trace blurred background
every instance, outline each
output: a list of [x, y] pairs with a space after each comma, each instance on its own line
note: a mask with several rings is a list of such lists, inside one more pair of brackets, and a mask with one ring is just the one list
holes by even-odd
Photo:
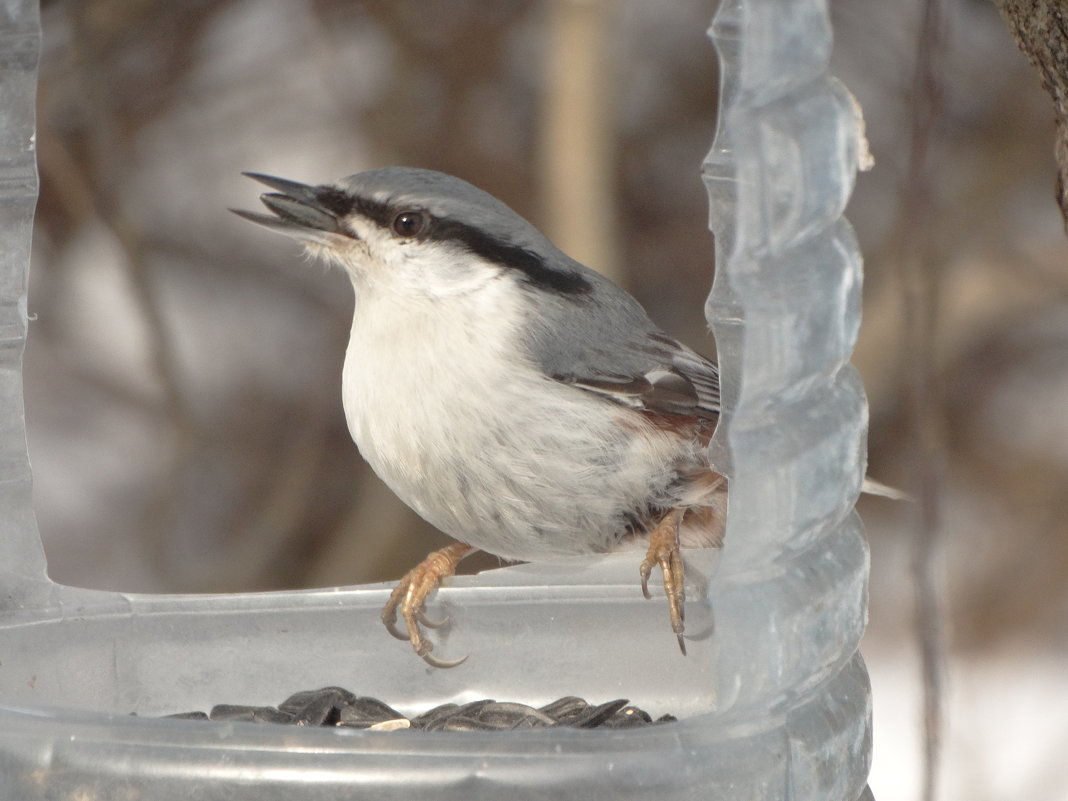
[[[53, 579], [67, 584], [142, 592], [247, 591], [393, 580], [445, 540], [397, 501], [364, 464], [347, 434], [340, 398], [340, 372], [353, 299], [347, 279], [303, 258], [297, 245], [228, 214], [227, 207], [256, 208], [260, 187], [239, 174], [247, 169], [319, 184], [374, 166], [405, 164], [452, 172], [491, 192], [534, 221], [567, 252], [608, 273], [634, 293], [664, 328], [700, 351], [714, 352], [701, 312], [714, 267], [700, 168], [715, 131], [718, 66], [705, 32], [716, 4], [705, 0], [468, 1], [45, 0], [37, 143], [41, 183], [30, 293], [31, 328], [25, 362], [26, 401], [37, 513]], [[1068, 799], [1068, 373], [1068, 243], [1053, 200], [1052, 113], [1047, 96], [992, 5], [982, 0], [946, 0], [947, 32], [939, 62], [944, 94], [933, 150], [929, 270], [937, 277], [933, 342], [946, 477], [936, 569], [946, 606], [947, 663], [944, 798]], [[866, 256], [864, 322], [856, 355], [871, 401], [870, 474], [890, 484], [909, 488], [916, 461], [909, 438], [900, 249], [899, 210], [904, 202], [918, 3], [831, 0], [836, 39], [832, 68], [863, 104], [876, 168], [860, 176], [849, 212]], [[919, 797], [921, 712], [910, 558], [914, 514], [908, 504], [867, 497], [860, 503], [872, 546], [871, 625], [864, 645], [875, 692], [875, 795], [882, 800]]]

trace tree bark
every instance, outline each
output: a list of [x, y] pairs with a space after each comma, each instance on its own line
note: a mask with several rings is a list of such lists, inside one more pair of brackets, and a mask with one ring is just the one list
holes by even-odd
[[1058, 167], [1056, 198], [1068, 231], [1068, 2], [1064, 0], [993, 0], [1019, 46], [1039, 73], [1044, 87], [1053, 99], [1056, 118], [1056, 134], [1054, 152]]

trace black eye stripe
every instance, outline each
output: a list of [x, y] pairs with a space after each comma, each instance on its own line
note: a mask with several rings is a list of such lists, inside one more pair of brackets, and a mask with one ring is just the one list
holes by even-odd
[[354, 196], [334, 187], [319, 187], [319, 200], [326, 209], [341, 217], [354, 212], [369, 219], [387, 231], [394, 231], [394, 222], [401, 212], [417, 212], [426, 215], [426, 222], [418, 237], [431, 241], [454, 242], [478, 257], [521, 272], [528, 284], [543, 290], [565, 295], [583, 295], [591, 291], [592, 287], [588, 280], [578, 272], [565, 271], [549, 267], [539, 255], [531, 250], [505, 242], [477, 228], [452, 219], [435, 217], [428, 212], [411, 205], [395, 205], [364, 197]]
[[389, 228], [396, 213], [402, 209], [397, 209], [386, 203], [365, 197], [353, 196], [341, 189], [331, 186], [320, 186], [315, 189], [317, 202], [325, 209], [339, 218], [355, 213], [367, 218], [384, 228]]
[[470, 252], [492, 262], [520, 271], [529, 283], [542, 289], [562, 294], [573, 295], [585, 294], [592, 289], [588, 281], [578, 272], [565, 272], [548, 267], [540, 256], [533, 251], [504, 242], [478, 229], [453, 220], [433, 218], [427, 238], [437, 241], [456, 241]]

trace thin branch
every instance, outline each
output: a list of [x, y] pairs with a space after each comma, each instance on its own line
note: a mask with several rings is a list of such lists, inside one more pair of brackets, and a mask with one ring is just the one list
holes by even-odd
[[621, 283], [622, 276], [612, 171], [615, 158], [614, 128], [612, 121], [611, 83], [604, 77], [615, 72], [610, 64], [609, 29], [615, 5], [608, 0], [554, 0], [547, 5], [548, 54], [545, 60], [545, 85], [541, 111], [540, 151], [542, 210], [550, 238], [567, 253]]
[[935, 352], [940, 276], [930, 243], [930, 220], [935, 219], [931, 179], [932, 168], [930, 151], [942, 105], [941, 76], [937, 61], [943, 46], [940, 0], [923, 0], [911, 101], [911, 129], [908, 168], [898, 216], [898, 245], [904, 296], [905, 326], [904, 351], [909, 367], [906, 374], [915, 464], [913, 495], [917, 499], [912, 566], [915, 594], [916, 628], [920, 646], [923, 687], [924, 754], [922, 797], [925, 801], [935, 800], [942, 747], [944, 675], [943, 615], [936, 564], [941, 531], [941, 500], [945, 483], [945, 441]]

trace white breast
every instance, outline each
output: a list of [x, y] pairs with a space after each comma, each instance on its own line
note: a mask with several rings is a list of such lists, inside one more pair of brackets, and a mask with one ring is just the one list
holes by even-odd
[[343, 372], [343, 401], [350, 430], [365, 459], [394, 492], [428, 521], [452, 537], [505, 558], [517, 559], [608, 550], [624, 532], [627, 511], [637, 510], [671, 482], [684, 445], [674, 438], [619, 423], [626, 411], [602, 399], [544, 377], [533, 364], [520, 360], [521, 318], [516, 307], [517, 287], [502, 279], [468, 294], [394, 308], [359, 298]]

